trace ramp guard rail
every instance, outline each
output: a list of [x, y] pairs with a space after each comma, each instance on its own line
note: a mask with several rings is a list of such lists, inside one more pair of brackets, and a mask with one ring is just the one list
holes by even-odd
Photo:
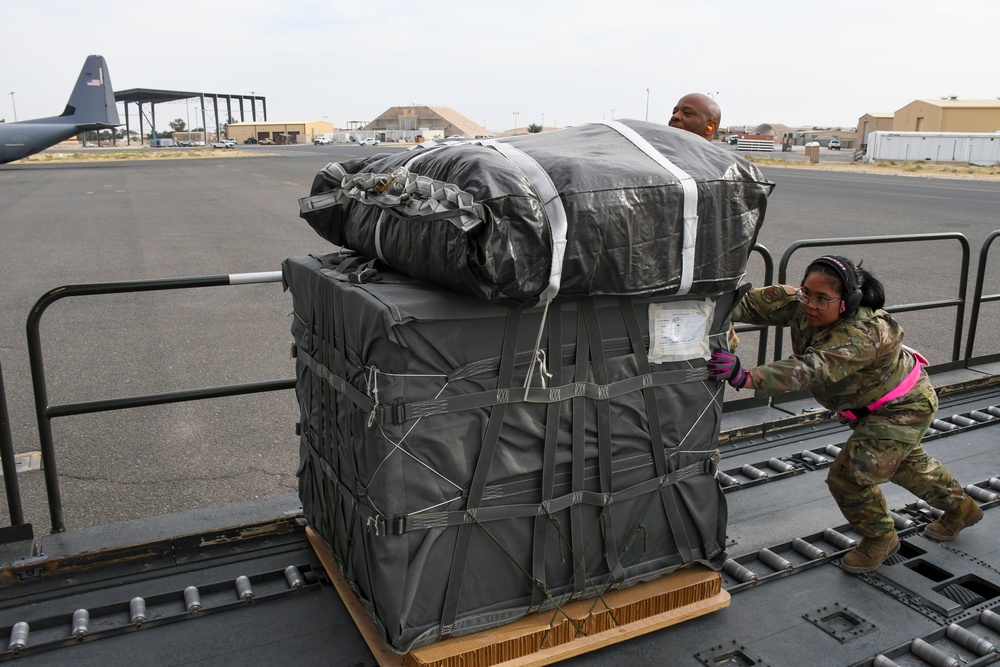
[[[992, 302], [1000, 300], [1000, 293], [983, 296], [986, 268], [989, 251], [993, 241], [1000, 236], [1000, 230], [996, 230], [989, 235], [981, 248], [977, 272], [976, 282], [973, 294], [969, 330], [964, 359], [967, 361], [971, 359], [976, 335], [981, 304], [985, 302]], [[1000, 358], [1000, 356], [995, 354], [988, 359], [993, 360]]]
[[[788, 246], [779, 262], [778, 283], [787, 283], [787, 273], [789, 260], [797, 251], [806, 248], [924, 242], [957, 241], [962, 249], [962, 260], [959, 275], [959, 286], [956, 298], [887, 306], [885, 310], [892, 313], [956, 307], [955, 330], [953, 342], [952, 363], [960, 360], [962, 332], [966, 301], [965, 296], [968, 280], [970, 253], [969, 243], [966, 237], [959, 233], [927, 233], [925, 234], [811, 239], [797, 241]], [[782, 359], [782, 346], [783, 338], [779, 328], [775, 338], [774, 360]]]
[[264, 272], [71, 285], [56, 288], [43, 295], [34, 305], [27, 321], [28, 348], [46, 490], [48, 499], [52, 533], [65, 531], [51, 423], [52, 418], [114, 410], [290, 389], [295, 387], [295, 379], [269, 381], [185, 390], [60, 405], [50, 405], [48, 400], [40, 334], [40, 323], [42, 315], [49, 306], [62, 298], [72, 297], [254, 284], [281, 281], [281, 271]]
[[[767, 361], [767, 349], [770, 326], [762, 325], [739, 324], [733, 327], [737, 334], [750, 331], [760, 331], [758, 346], [757, 365], [759, 366]], [[773, 257], [770, 252], [766, 247], [756, 243], [751, 250], [751, 254], [756, 253], [760, 256], [764, 264], [764, 269], [763, 284], [768, 285], [773, 281], [774, 265]]]
[[[42, 314], [54, 302], [66, 297], [254, 284], [281, 281], [281, 271], [73, 285], [56, 288], [43, 295], [34, 305], [27, 322], [28, 347], [46, 488], [53, 533], [65, 531], [51, 428], [51, 418], [137, 407], [291, 389], [295, 386], [295, 379], [269, 381], [185, 390], [60, 405], [49, 405], [46, 387], [39, 329]], [[786, 281], [789, 258], [799, 249], [811, 247], [954, 240], [960, 243], [963, 253], [959, 293], [956, 299], [892, 306], [886, 310], [900, 312], [949, 307], [957, 307], [954, 361], [959, 360], [961, 336], [969, 262], [969, 246], [966, 237], [956, 233], [804, 240], [790, 245], [780, 260], [778, 282]], [[15, 467], [2, 373], [0, 369], [0, 455], [12, 526], [25, 524]], [[964, 359], [967, 363], [971, 358], [981, 303], [1000, 301], [1000, 294], [982, 295], [987, 257], [991, 243], [1000, 235], [999, 229], [989, 236], [981, 250], [967, 346]], [[758, 346], [758, 362], [764, 363], [770, 327], [739, 325], [737, 332], [761, 330], [761, 339]], [[765, 247], [756, 244], [752, 251], [761, 255], [765, 268], [764, 281], [770, 284], [773, 273], [773, 258]], [[776, 334], [773, 359], [780, 358], [782, 337]]]

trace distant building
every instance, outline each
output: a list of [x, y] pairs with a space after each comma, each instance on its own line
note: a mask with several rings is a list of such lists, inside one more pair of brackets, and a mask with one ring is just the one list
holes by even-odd
[[299, 121], [297, 122], [251, 122], [229, 123], [225, 133], [228, 138], [234, 139], [241, 144], [247, 143], [247, 139], [252, 139], [257, 142], [268, 140], [278, 145], [312, 143], [316, 135], [331, 133], [335, 130], [333, 125], [326, 121]]
[[868, 144], [868, 136], [871, 132], [880, 131], [888, 131], [892, 129], [894, 113], [867, 113], [859, 118], [857, 127], [860, 143], [864, 144]]
[[893, 115], [891, 130], [895, 132], [915, 131], [920, 132], [995, 132], [1000, 130], [1000, 100], [963, 100], [954, 97], [945, 99], [918, 99], [897, 110]]
[[[395, 106], [388, 109], [364, 127], [363, 131], [368, 132], [383, 133], [386, 140], [407, 141], [420, 136], [429, 139], [435, 137], [462, 136], [470, 138], [478, 138], [494, 136], [490, 131], [449, 107], [437, 107], [418, 105], [410, 106]], [[426, 136], [422, 130], [433, 130], [432, 136]]]

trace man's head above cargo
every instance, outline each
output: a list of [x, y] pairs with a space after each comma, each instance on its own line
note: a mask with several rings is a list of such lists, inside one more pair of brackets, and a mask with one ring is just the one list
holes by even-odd
[[668, 124], [673, 127], [685, 130], [701, 136], [710, 141], [717, 130], [721, 120], [721, 111], [718, 105], [709, 96], [698, 93], [692, 93], [682, 97], [675, 106]]

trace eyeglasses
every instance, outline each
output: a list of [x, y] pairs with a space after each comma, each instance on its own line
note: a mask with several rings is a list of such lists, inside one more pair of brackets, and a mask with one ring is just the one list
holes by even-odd
[[830, 304], [841, 300], [841, 297], [830, 299], [826, 299], [809, 295], [804, 292], [803, 288], [796, 289], [796, 295], [799, 302], [805, 304], [811, 304], [819, 310], [826, 310]]

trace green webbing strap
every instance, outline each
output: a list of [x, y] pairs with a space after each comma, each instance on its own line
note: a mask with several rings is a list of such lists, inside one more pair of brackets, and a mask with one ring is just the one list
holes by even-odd
[[[336, 286], [319, 291], [321, 298], [317, 299], [318, 304], [314, 302], [314, 308], [319, 308], [320, 330], [320, 343], [317, 351], [323, 363], [323, 368], [332, 367], [339, 370], [344, 350], [342, 345], [338, 350], [337, 341], [342, 325], [342, 312], [338, 311], [339, 301], [337, 297], [339, 289]], [[343, 407], [342, 393], [327, 382], [322, 385], [323, 391], [323, 404], [331, 406], [332, 410], [322, 410], [320, 418], [324, 420], [323, 427], [324, 447], [332, 449], [334, 471], [338, 476], [343, 471], [345, 462], [341, 459], [338, 430], [340, 421], [343, 417]], [[354, 516], [354, 493], [350, 492], [348, 496], [351, 500], [351, 511], [347, 507], [347, 503], [337, 502], [338, 510], [341, 514], [345, 533], [343, 537], [345, 551], [342, 566], [349, 581], [355, 579], [353, 552], [353, 531], [350, 526]], [[342, 497], [342, 487], [338, 478], [336, 486], [337, 495]], [[306, 360], [313, 360], [307, 353]]]
[[353, 403], [365, 414], [371, 414], [375, 406], [371, 400], [345, 379], [329, 369], [326, 364], [316, 360], [303, 349], [299, 348], [296, 353], [299, 360], [313, 373], [322, 379], [331, 388]]
[[[583, 396], [577, 395], [571, 400], [572, 412], [571, 490], [575, 493], [583, 493], [585, 489], [586, 475], [585, 476], [586, 414], [587, 402]], [[586, 566], [586, 555], [584, 551], [584, 531], [582, 508], [579, 504], [574, 504], [570, 509], [570, 524], [571, 550], [574, 564], [573, 597], [579, 597], [584, 593], [587, 579]], [[589, 345], [588, 334], [582, 311], [577, 309], [577, 336], [574, 378], [578, 383], [586, 382], [589, 357]]]
[[708, 376], [704, 368], [654, 372], [604, 385], [600, 385], [590, 382], [575, 382], [546, 388], [530, 387], [525, 398], [525, 391], [521, 389], [499, 392], [492, 390], [446, 398], [391, 405], [376, 405], [364, 394], [345, 379], [314, 358], [302, 348], [298, 348], [296, 355], [309, 370], [319, 376], [335, 390], [342, 394], [366, 414], [373, 415], [374, 423], [395, 425], [424, 417], [468, 410], [482, 409], [503, 403], [559, 403], [574, 397], [583, 397], [598, 401], [603, 397], [614, 398], [647, 388], [687, 383], [704, 379]]
[[415, 419], [460, 411], [482, 409], [504, 403], [559, 403], [571, 398], [585, 397], [594, 400], [605, 398], [614, 398], [652, 387], [673, 385], [702, 380], [707, 377], [707, 371], [703, 368], [653, 372], [603, 385], [590, 382], [576, 382], [545, 388], [532, 386], [527, 392], [527, 398], [523, 389], [515, 389], [500, 392], [493, 390], [446, 398], [391, 405], [376, 405], [364, 394], [345, 379], [314, 358], [301, 347], [296, 352], [298, 358], [314, 373], [327, 382], [333, 389], [342, 394], [366, 414], [372, 415], [374, 423], [396, 425]]
[[577, 491], [538, 503], [500, 505], [467, 510], [422, 513], [380, 518], [387, 532], [394, 535], [400, 535], [409, 532], [444, 528], [474, 523], [480, 523], [526, 517], [550, 517], [560, 512], [577, 507], [587, 506], [609, 508], [618, 503], [635, 499], [667, 488], [689, 478], [701, 475], [714, 475], [714, 463], [712, 459], [705, 459], [660, 477], [652, 478], [610, 494], [593, 491]]
[[[561, 402], [551, 402], [546, 406], [545, 427], [542, 463], [541, 498], [543, 503], [552, 499], [554, 492], [556, 461], [560, 423]], [[546, 536], [552, 521], [548, 515], [539, 514], [534, 523], [532, 567], [532, 600], [528, 612], [536, 611], [549, 598], [547, 591], [545, 566], [546, 562]], [[562, 307], [556, 303], [551, 303], [548, 307], [548, 351], [546, 357], [550, 381], [555, 384], [562, 382]]]
[[[451, 636], [458, 613], [458, 609], [472, 537], [472, 524], [463, 524], [458, 531], [452, 564], [443, 602], [439, 634], [440, 640]], [[489, 476], [489, 472], [498, 443], [508, 403], [498, 401], [490, 415], [468, 493], [467, 512], [479, 509]], [[511, 392], [516, 355], [517, 343], [522, 313], [520, 309], [510, 308], [507, 314], [499, 376], [497, 382], [497, 394]]]
[[[310, 436], [311, 432], [309, 424], [310, 415], [306, 416], [305, 423], [301, 425], [302, 437], [309, 446], [314, 449], [321, 469], [325, 466], [331, 467], [331, 458], [336, 457], [336, 434], [329, 429], [327, 419], [326, 410], [318, 410], [320, 446], [316, 444]], [[322, 516], [331, 541], [331, 550], [335, 549], [337, 538], [337, 517], [344, 511], [339, 494], [339, 485], [334, 485], [332, 503], [325, 506]], [[311, 382], [306, 386], [299, 386], [296, 391], [310, 391], [309, 405], [329, 405], [334, 406], [332, 397], [328, 395], [328, 387], [326, 383]], [[314, 326], [322, 332], [326, 332], [328, 311], [314, 300], [311, 311], [313, 321], [309, 326]], [[321, 345], [317, 351], [324, 356], [328, 353], [327, 347]], [[296, 355], [297, 360], [304, 351], [300, 349]], [[324, 440], [332, 451], [323, 447]], [[321, 493], [325, 500], [327, 495], [325, 490]], [[322, 479], [317, 481], [322, 486]], [[310, 276], [314, 281], [316, 276]]]
[[[678, 553], [683, 557], [685, 562], [690, 562], [692, 555], [691, 545], [677, 506], [677, 499], [673, 488], [665, 487], [661, 491], [661, 501]], [[660, 416], [653, 388], [643, 389], [655, 471], [658, 476], [665, 475], [667, 467], [660, 422]], [[633, 305], [627, 298], [619, 298], [619, 304], [623, 314], [627, 330], [640, 374], [649, 374], [651, 369]]]
[[339, 189], [336, 191], [323, 193], [301, 198], [298, 200], [300, 207], [300, 215], [309, 212], [331, 207], [337, 204], [343, 197]]
[[[599, 478], [601, 492], [609, 497], [613, 490], [613, 461], [612, 456], [610, 399], [599, 399], [596, 404], [597, 408], [597, 419]], [[581, 304], [588, 330], [593, 360], [594, 378], [599, 385], [607, 386], [608, 382], [607, 364], [602, 342], [603, 338], [596, 308], [592, 299], [585, 299]], [[602, 530], [604, 539], [604, 550], [610, 574], [609, 588], [614, 588], [625, 580], [625, 573], [619, 559], [613, 516], [610, 512], [605, 511], [601, 513]]]
[[402, 404], [374, 406], [374, 420], [381, 424], [399, 424], [415, 419], [448, 413], [487, 408], [500, 402], [513, 403], [548, 403], [564, 401], [570, 398], [585, 398], [597, 401], [611, 399], [652, 387], [680, 384], [704, 380], [708, 377], [706, 368], [702, 367], [652, 372], [605, 384], [586, 381], [586, 377], [563, 385], [546, 388], [532, 386], [527, 390], [514, 390], [500, 394], [492, 390]]
[[358, 489], [353, 476], [342, 470], [338, 471], [322, 458], [313, 433], [306, 432], [303, 439], [319, 464], [320, 470], [336, 489], [337, 493], [350, 497], [366, 529], [373, 530], [376, 535], [402, 535], [409, 532], [440, 529], [467, 524], [478, 524], [515, 518], [538, 517], [547, 523], [551, 516], [577, 505], [587, 505], [597, 507], [611, 507], [617, 503], [633, 500], [676, 484], [692, 477], [715, 474], [715, 461], [710, 458], [694, 463], [665, 475], [640, 482], [611, 494], [592, 491], [573, 492], [534, 504], [515, 504], [481, 507], [474, 510], [459, 510], [439, 512], [426, 512], [397, 516], [388, 516], [377, 514], [365, 504], [357, 502]]
[[321, 274], [329, 276], [341, 282], [357, 284], [370, 281], [373, 277], [378, 275], [378, 271], [375, 267], [379, 260], [359, 255], [352, 255], [344, 258], [334, 267], [320, 269]]

